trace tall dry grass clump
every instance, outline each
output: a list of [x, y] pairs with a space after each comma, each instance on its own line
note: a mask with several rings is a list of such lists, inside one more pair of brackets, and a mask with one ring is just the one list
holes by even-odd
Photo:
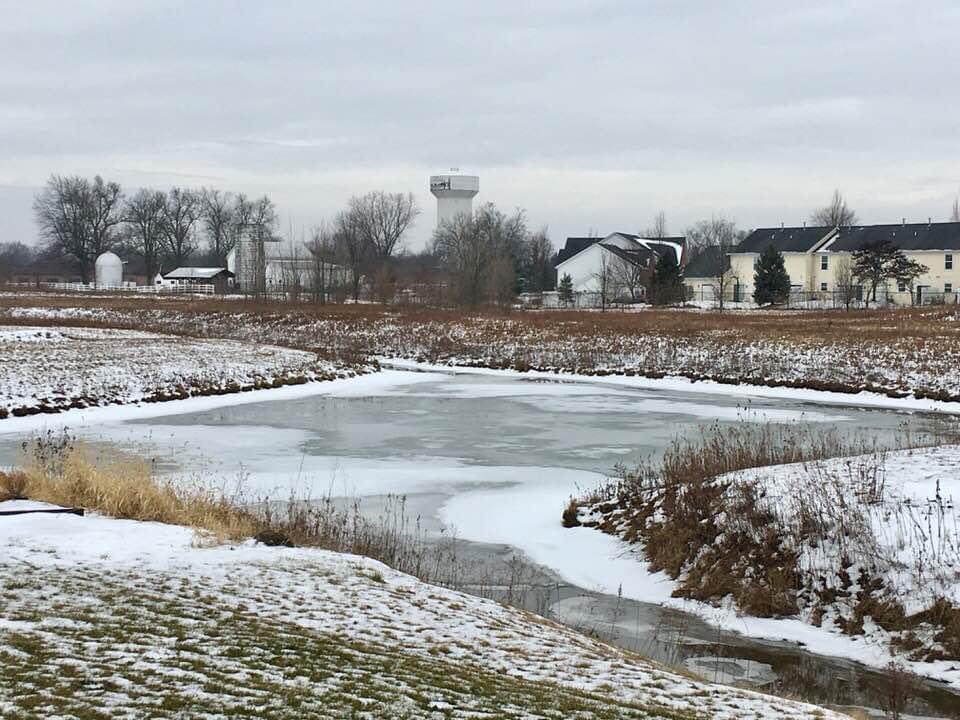
[[35, 500], [65, 506], [90, 509], [116, 518], [158, 522], [191, 527], [220, 539], [233, 540], [254, 535], [258, 529], [252, 517], [223, 493], [200, 484], [178, 484], [158, 478], [149, 462], [114, 451], [95, 453], [85, 445], [76, 443], [67, 436], [48, 435], [23, 444], [27, 454], [23, 470], [17, 473], [22, 480], [20, 495]]
[[417, 521], [408, 516], [404, 497], [389, 496], [379, 514], [371, 517], [361, 511], [359, 500], [339, 500], [329, 496], [318, 498], [293, 494], [283, 499], [250, 496], [244, 492], [242, 480], [231, 494], [200, 479], [163, 479], [148, 461], [111, 449], [96, 451], [68, 436], [49, 433], [22, 444], [24, 456], [23, 470], [0, 474], [0, 499], [19, 497], [70, 507], [80, 507], [116, 518], [158, 522], [190, 527], [200, 532], [205, 542], [254, 540], [270, 546], [310, 547], [367, 556], [428, 581], [446, 584], [456, 581], [456, 542], [428, 542]]

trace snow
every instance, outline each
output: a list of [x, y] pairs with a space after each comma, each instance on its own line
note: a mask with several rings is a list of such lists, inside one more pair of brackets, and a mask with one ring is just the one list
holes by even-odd
[[[850, 571], [855, 576], [857, 565], [868, 562], [878, 567], [893, 594], [903, 600], [908, 615], [923, 610], [940, 596], [960, 605], [960, 485], [957, 479], [957, 469], [960, 465], [960, 445], [942, 446], [768, 467], [741, 471], [722, 477], [720, 481], [743, 482], [763, 487], [767, 493], [766, 502], [789, 513], [794, 511], [797, 488], [809, 488], [812, 481], [825, 496], [839, 496], [858, 505], [866, 517], [874, 543], [859, 548]], [[842, 548], [836, 543], [822, 543], [816, 548], [805, 547], [801, 564], [810, 572], [831, 575], [839, 571]]]
[[0, 427], [4, 426], [3, 415], [27, 411], [46, 413], [103, 404], [125, 404], [180, 396], [232, 391], [277, 383], [300, 382], [351, 374], [319, 360], [311, 353], [268, 345], [254, 345], [227, 340], [204, 340], [136, 331], [83, 328], [60, 328], [0, 327]]
[[[714, 718], [831, 718], [840, 716], [814, 707], [728, 687], [716, 686], [679, 676], [569, 630], [500, 604], [423, 583], [366, 558], [306, 549], [268, 548], [250, 541], [235, 545], [205, 546], [188, 528], [115, 519], [89, 514], [83, 518], [65, 515], [20, 515], [0, 519], [0, 585], [5, 585], [29, 566], [36, 585], [21, 582], [0, 608], [0, 652], [8, 633], [28, 634], [59, 646], [59, 663], [72, 665], [80, 675], [93, 671], [95, 660], [70, 655], [78, 649], [62, 638], [76, 622], [59, 616], [74, 608], [84, 609], [84, 623], [95, 625], [113, 609], [96, 594], [100, 585], [125, 587], [124, 599], [150, 589], [189, 633], [203, 625], [176, 615], [178, 606], [195, 613], [193, 604], [203, 599], [206, 616], [216, 617], [242, 606], [246, 615], [293, 624], [301, 632], [392, 648], [409, 656], [432, 658], [441, 647], [453, 671], [464, 663], [507, 676], [536, 681], [546, 680], [573, 689], [601, 692], [612, 686], [617, 690], [616, 701], [653, 703], [680, 711], [699, 710]], [[96, 652], [117, 668], [144, 666], [151, 674], [168, 676], [189, 645], [178, 644], [175, 652], [160, 643], [149, 650], [101, 639]], [[207, 647], [204, 662], [225, 664], [221, 672], [241, 672], [213, 647]], [[470, 715], [469, 708], [456, 709], [439, 693], [431, 700], [462, 718]], [[42, 620], [16, 620], [17, 613], [29, 610], [34, 618], [42, 608]], [[51, 585], [60, 581], [73, 592], [56, 591]], [[126, 696], [121, 693], [111, 697], [121, 707]], [[202, 596], [192, 590], [202, 578]]]

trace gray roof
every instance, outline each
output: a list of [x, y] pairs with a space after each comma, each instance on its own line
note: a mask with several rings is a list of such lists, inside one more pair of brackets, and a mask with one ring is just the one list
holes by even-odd
[[637, 249], [627, 250], [611, 244], [601, 243], [601, 246], [626, 261], [636, 266], [641, 267], [646, 266], [655, 254], [649, 249], [642, 247]]
[[781, 252], [808, 252], [834, 229], [830, 227], [815, 227], [760, 228], [753, 231], [743, 240], [736, 252], [747, 253], [761, 253], [771, 245]]
[[890, 241], [897, 247], [905, 251], [928, 250], [960, 250], [960, 222], [943, 222], [941, 223], [917, 223], [844, 227], [840, 229], [839, 236], [826, 247], [830, 251], [844, 251], [853, 252], [865, 246], [886, 240]]
[[[707, 247], [688, 262], [684, 270], [684, 276], [688, 278], [709, 278], [720, 276], [721, 259], [721, 248], [716, 245]], [[729, 269], [730, 264], [729, 260], [729, 256], [724, 256], [723, 261], [724, 270]], [[731, 248], [731, 252], [736, 252], [736, 248]]]
[[576, 255], [591, 245], [598, 242], [603, 238], [595, 237], [568, 237], [564, 247], [560, 249], [557, 255], [555, 264], [558, 265]]

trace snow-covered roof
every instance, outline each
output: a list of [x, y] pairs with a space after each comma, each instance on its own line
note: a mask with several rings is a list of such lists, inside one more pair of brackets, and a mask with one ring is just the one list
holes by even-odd
[[[682, 265], [683, 259], [683, 248], [685, 241], [684, 237], [647, 238], [631, 233], [615, 232], [603, 238], [568, 238], [567, 247], [558, 254], [557, 268], [594, 245], [598, 245], [611, 252], [618, 255], [631, 262], [637, 262], [637, 251], [647, 251], [657, 257], [666, 249], [673, 250], [678, 265]], [[625, 252], [616, 252], [617, 248]]]
[[222, 273], [230, 272], [226, 268], [220, 267], [180, 267], [172, 271], [162, 275], [166, 279], [211, 279]]

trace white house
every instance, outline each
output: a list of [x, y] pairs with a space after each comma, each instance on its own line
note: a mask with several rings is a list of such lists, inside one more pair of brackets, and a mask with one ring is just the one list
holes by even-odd
[[[306, 243], [294, 241], [283, 241], [278, 239], [263, 241], [263, 281], [265, 290], [281, 292], [297, 287], [302, 290], [309, 290], [322, 283], [328, 290], [346, 282], [346, 270], [342, 266], [334, 264], [325, 259], [321, 260]], [[257, 284], [257, 247], [255, 241], [244, 238], [227, 256], [227, 269], [236, 275], [236, 282], [240, 289], [245, 291], [255, 289]]]
[[569, 237], [562, 251], [558, 252], [556, 268], [558, 284], [565, 275], [570, 275], [574, 292], [580, 299], [580, 304], [599, 305], [602, 301], [643, 301], [646, 297], [646, 291], [654, 265], [661, 254], [665, 252], [673, 253], [678, 264], [683, 267], [685, 259], [685, 237], [647, 238], [628, 233], [617, 232], [602, 238]]

